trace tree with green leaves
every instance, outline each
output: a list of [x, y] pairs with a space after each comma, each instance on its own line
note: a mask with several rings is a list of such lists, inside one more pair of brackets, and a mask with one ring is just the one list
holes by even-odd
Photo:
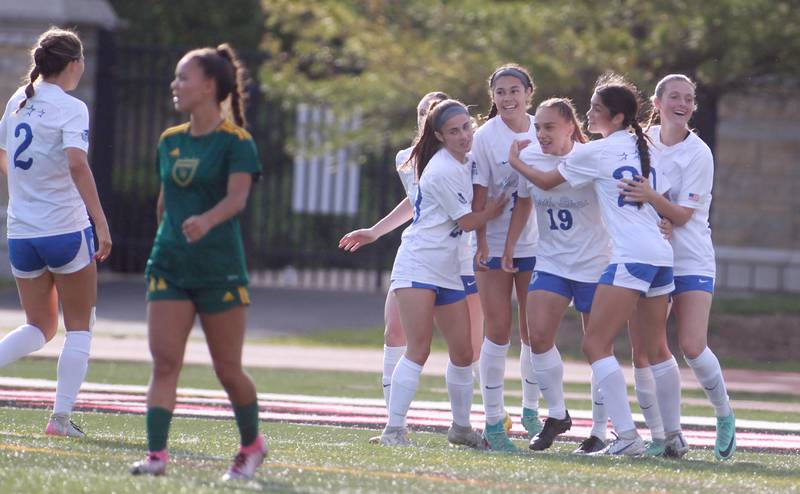
[[724, 94], [770, 78], [795, 77], [800, 70], [800, 10], [790, 1], [766, 0], [721, 0], [713, 2], [615, 0], [601, 3], [588, 0], [558, 2], [526, 1], [393, 1], [389, 0], [302, 2], [287, 0], [265, 0], [266, 33], [262, 48], [274, 55], [261, 72], [268, 89], [296, 102], [312, 100], [342, 108], [360, 107], [367, 119], [362, 139], [375, 142], [387, 136], [395, 143], [408, 140], [414, 123], [413, 108], [420, 95], [436, 88], [483, 109], [487, 108], [486, 79], [497, 65], [511, 60], [531, 69], [537, 86], [537, 101], [553, 95], [573, 96], [580, 109], [586, 107], [594, 80], [607, 69], [627, 74], [648, 96], [659, 77], [672, 72], [682, 72], [697, 80], [700, 109], [694, 121], [704, 139], [713, 146], [717, 103]]

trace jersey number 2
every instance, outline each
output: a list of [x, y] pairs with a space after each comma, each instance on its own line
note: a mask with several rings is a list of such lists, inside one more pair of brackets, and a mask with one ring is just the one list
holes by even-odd
[[33, 158], [29, 158], [25, 160], [18, 159], [20, 155], [31, 145], [33, 137], [33, 132], [30, 126], [26, 123], [20, 123], [15, 129], [14, 136], [19, 137], [24, 130], [25, 136], [20, 146], [19, 146], [14, 154], [14, 166], [27, 171], [33, 164]]
[[[613, 178], [620, 180], [624, 178], [634, 179], [632, 178], [640, 174], [642, 172], [631, 166], [622, 166], [613, 171]], [[637, 203], [625, 201], [624, 196], [620, 194], [617, 201], [619, 207], [630, 206], [636, 206]], [[655, 168], [651, 168], [652, 188], [657, 190], [657, 180]], [[626, 172], [630, 173], [630, 177], [626, 177]]]

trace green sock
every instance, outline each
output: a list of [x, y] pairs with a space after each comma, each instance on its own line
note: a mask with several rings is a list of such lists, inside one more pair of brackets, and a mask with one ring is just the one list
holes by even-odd
[[237, 425], [240, 433], [242, 446], [249, 446], [254, 442], [258, 435], [259, 417], [259, 411], [257, 400], [249, 404], [238, 406], [233, 404], [233, 409], [235, 416]]
[[166, 449], [169, 429], [173, 413], [172, 411], [158, 407], [148, 407], [146, 415], [146, 425], [148, 441], [148, 451], [160, 451]]

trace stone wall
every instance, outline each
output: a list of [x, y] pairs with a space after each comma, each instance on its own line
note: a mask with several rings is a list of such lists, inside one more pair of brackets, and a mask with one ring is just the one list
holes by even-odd
[[711, 221], [718, 262], [718, 284], [724, 288], [764, 291], [781, 291], [800, 292], [800, 86], [765, 86], [726, 96], [720, 102], [717, 134], [714, 195]]

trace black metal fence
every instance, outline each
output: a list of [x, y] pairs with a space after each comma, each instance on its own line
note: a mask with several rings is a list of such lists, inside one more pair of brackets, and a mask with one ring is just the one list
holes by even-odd
[[[100, 195], [110, 223], [114, 247], [109, 263], [112, 270], [122, 272], [143, 272], [156, 230], [156, 201], [159, 188], [155, 159], [159, 135], [167, 127], [181, 122], [186, 117], [176, 114], [172, 106], [170, 86], [175, 65], [185, 50], [169, 47], [133, 46], [116, 43], [113, 33], [103, 32], [99, 39], [96, 108], [93, 134], [92, 161]], [[362, 156], [359, 172], [357, 213], [346, 214], [293, 212], [292, 206], [294, 157], [288, 151], [287, 143], [295, 131], [295, 113], [277, 101], [271, 101], [260, 89], [257, 76], [265, 57], [259, 53], [241, 53], [253, 77], [248, 118], [264, 167], [261, 181], [253, 189], [248, 207], [242, 218], [248, 264], [251, 270], [277, 269], [287, 266], [298, 268], [347, 268], [370, 269], [379, 272], [390, 268], [399, 236], [397, 232], [360, 253], [346, 254], [338, 250], [337, 243], [342, 234], [354, 228], [369, 225], [391, 209], [404, 195], [393, 168], [394, 154], [387, 146], [377, 155]]]

